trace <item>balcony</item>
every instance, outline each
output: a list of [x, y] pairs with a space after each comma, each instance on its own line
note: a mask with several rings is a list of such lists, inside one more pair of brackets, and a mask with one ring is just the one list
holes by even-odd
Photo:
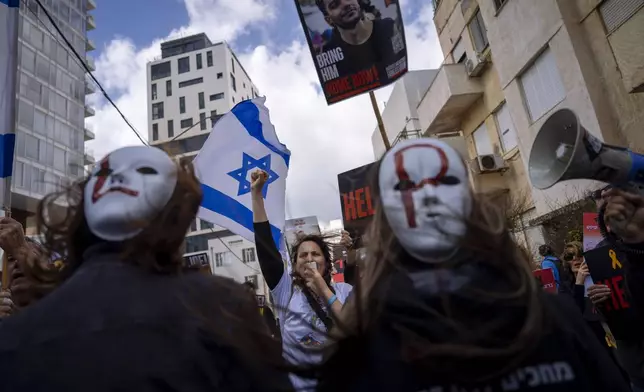
[[418, 106], [418, 115], [422, 133], [427, 136], [443, 132], [448, 132], [460, 129], [462, 117], [475, 101], [482, 97], [484, 89], [478, 78], [469, 78], [464, 64], [444, 64], [441, 68]]
[[86, 25], [86, 30], [89, 31], [96, 29], [95, 19], [94, 19], [93, 15], [88, 14], [87, 16]]
[[469, 161], [469, 156], [465, 139], [460, 132], [448, 132], [434, 135], [433, 137], [440, 140], [444, 142], [453, 148], [460, 153], [463, 158], [467, 161]]
[[85, 81], [85, 93], [86, 95], [95, 93], [96, 89], [92, 80], [88, 78], [86, 78]]
[[84, 128], [84, 141], [87, 142], [95, 139], [95, 133], [86, 125]]
[[94, 60], [91, 56], [86, 56], [85, 59], [85, 61], [87, 65], [91, 72], [95, 72], [96, 68]]
[[87, 10], [90, 11], [96, 9], [96, 4], [95, 0], [87, 0]]
[[95, 159], [91, 154], [91, 152], [88, 152], [84, 153], [84, 163], [86, 166], [89, 165], [93, 165], [96, 163]]
[[391, 144], [392, 147], [402, 140], [413, 139], [421, 138], [422, 136], [420, 131], [418, 130], [404, 130], [398, 134], [394, 140]]
[[92, 51], [96, 49], [96, 47], [92, 39], [87, 38], [86, 43], [86, 50], [87, 52]]
[[86, 104], [85, 107], [85, 118], [94, 116], [95, 115], [95, 111], [93, 108]]

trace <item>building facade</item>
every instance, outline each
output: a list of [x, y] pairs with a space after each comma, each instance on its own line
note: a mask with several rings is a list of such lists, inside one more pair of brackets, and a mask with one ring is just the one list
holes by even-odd
[[[204, 33], [161, 43], [161, 58], [147, 64], [148, 110], [148, 140], [151, 145], [161, 148], [177, 158], [192, 160], [198, 153], [208, 137], [215, 122], [239, 102], [259, 96], [259, 92], [229, 46], [224, 42], [212, 43]], [[212, 270], [216, 274], [230, 277], [242, 282], [255, 275], [251, 271], [259, 269], [256, 259], [254, 245], [229, 231], [197, 218], [192, 224], [186, 237], [186, 255], [208, 252]], [[260, 274], [256, 280], [261, 292], [264, 285]]]
[[516, 220], [515, 237], [534, 254], [536, 245], [545, 241], [563, 240], [567, 233], [553, 234], [552, 228], [561, 226], [557, 219], [570, 214], [566, 207], [578, 201], [598, 185], [592, 181], [576, 180], [558, 184], [544, 192], [533, 188], [527, 174], [527, 163], [534, 138], [549, 115], [561, 108], [573, 109], [587, 130], [607, 143], [626, 146], [638, 150], [644, 148], [644, 61], [644, 0], [433, 0], [435, 25], [445, 60], [418, 107], [421, 129], [426, 136], [447, 131], [461, 131], [466, 139], [475, 188], [479, 191], [505, 194], [511, 201]]
[[[35, 224], [34, 213], [38, 202], [43, 196], [84, 175], [83, 169], [86, 164], [93, 162], [93, 158], [85, 153], [84, 142], [94, 139], [94, 133], [85, 126], [85, 119], [94, 115], [94, 110], [85, 103], [85, 96], [94, 92], [94, 86], [87, 81], [86, 71], [35, 0], [20, 1], [18, 61], [18, 70], [15, 162], [12, 180], [12, 216], [22, 223], [28, 233], [32, 231]], [[88, 66], [90, 70], [94, 70], [94, 60], [86, 54], [95, 49], [93, 42], [87, 37], [87, 32], [96, 28], [94, 18], [89, 12], [96, 8], [95, 0], [42, 0], [42, 4], [53, 18], [56, 25]]]

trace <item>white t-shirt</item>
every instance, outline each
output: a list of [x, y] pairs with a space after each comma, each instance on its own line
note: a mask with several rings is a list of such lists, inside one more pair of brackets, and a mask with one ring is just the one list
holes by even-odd
[[[276, 287], [272, 291], [272, 295], [281, 330], [283, 347], [283, 357], [292, 364], [307, 364], [320, 362], [321, 358], [319, 354], [314, 354], [301, 349], [309, 347], [320, 347], [326, 340], [326, 329], [323, 322], [318, 317], [307, 301], [306, 297], [299, 287], [294, 287], [288, 268], [285, 268], [284, 273]], [[352, 285], [344, 283], [332, 283], [337, 298], [343, 305], [352, 290]], [[298, 390], [309, 390], [315, 387], [315, 381], [301, 378], [291, 373], [290, 377], [294, 387]], [[326, 303], [321, 307], [328, 312]]]

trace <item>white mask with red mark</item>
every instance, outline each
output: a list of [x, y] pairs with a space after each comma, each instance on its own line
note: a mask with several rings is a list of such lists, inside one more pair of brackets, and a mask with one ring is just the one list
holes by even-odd
[[159, 148], [143, 146], [123, 147], [106, 156], [93, 170], [84, 190], [84, 209], [87, 223], [92, 233], [102, 239], [109, 241], [122, 241], [136, 236], [164, 209], [173, 194], [177, 181], [177, 168], [169, 156]]
[[468, 180], [468, 172], [460, 155], [449, 145], [437, 139], [424, 138], [399, 142], [388, 151], [382, 159], [378, 177], [382, 207], [389, 224], [402, 247], [413, 257], [426, 262], [438, 262], [442, 258], [436, 257], [456, 250], [459, 240], [464, 236], [472, 206], [472, 195]]

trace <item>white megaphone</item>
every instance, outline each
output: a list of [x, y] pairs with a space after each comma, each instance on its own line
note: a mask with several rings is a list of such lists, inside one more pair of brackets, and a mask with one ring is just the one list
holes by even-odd
[[618, 185], [632, 183], [644, 184], [644, 156], [632, 152], [625, 148], [607, 145], [603, 143], [584, 129], [575, 113], [568, 109], [560, 109], [551, 115], [545, 122], [539, 131], [530, 152], [528, 167], [530, 179], [534, 187], [544, 190], [551, 187], [561, 181], [573, 179], [590, 179]]

